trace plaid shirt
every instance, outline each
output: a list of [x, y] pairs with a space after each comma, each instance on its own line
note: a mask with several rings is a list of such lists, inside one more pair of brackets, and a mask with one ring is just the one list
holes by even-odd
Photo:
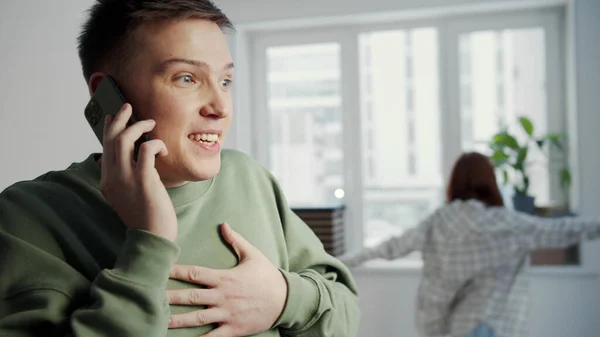
[[592, 239], [600, 236], [600, 218], [591, 219], [568, 217], [551, 219], [538, 217], [512, 211], [502, 207], [487, 207], [479, 201], [456, 201], [440, 208], [417, 226], [376, 246], [356, 253], [343, 256], [339, 258], [350, 267], [359, 265], [366, 261], [381, 258], [391, 260], [404, 256], [413, 251], [422, 251], [423, 275], [418, 290], [416, 320], [421, 335], [435, 337], [450, 335], [456, 337], [465, 336], [480, 322], [485, 322], [491, 326], [498, 337], [526, 337], [529, 301], [528, 279], [521, 273], [531, 251], [544, 248], [565, 247], [585, 239]]

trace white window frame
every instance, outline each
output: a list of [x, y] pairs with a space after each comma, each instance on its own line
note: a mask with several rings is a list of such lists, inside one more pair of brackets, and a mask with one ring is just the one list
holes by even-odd
[[[384, 30], [410, 29], [420, 27], [438, 27], [440, 123], [441, 155], [441, 171], [445, 187], [454, 161], [461, 152], [461, 122], [458, 61], [458, 40], [461, 33], [492, 29], [514, 29], [530, 27], [541, 27], [545, 30], [548, 131], [566, 132], [565, 59], [565, 31], [564, 6], [515, 11], [503, 11], [495, 13], [454, 14], [423, 19], [403, 19], [375, 22], [371, 19], [366, 22], [360, 18], [350, 22], [345, 21], [330, 25], [319, 21], [318, 26], [300, 25], [289, 27], [272, 25], [242, 28], [231, 45], [237, 69], [237, 85], [252, 90], [235, 92], [236, 109], [245, 111], [241, 118], [234, 119], [233, 136], [236, 147], [250, 154], [262, 164], [269, 168], [269, 111], [267, 107], [266, 47], [333, 42], [340, 44], [342, 87], [343, 134], [353, 135], [344, 139], [344, 187], [346, 194], [344, 201], [347, 207], [346, 228], [346, 251], [355, 251], [363, 246], [363, 165], [355, 165], [362, 162], [362, 142], [360, 100], [360, 78], [358, 34]], [[551, 183], [551, 195], [555, 196], [559, 188], [557, 181]]]
[[355, 122], [360, 119], [360, 103], [358, 81], [353, 80], [359, 77], [358, 58], [358, 39], [352, 39], [353, 35], [342, 29], [338, 28], [324, 31], [323, 29], [306, 29], [299, 32], [280, 32], [264, 33], [254, 37], [252, 54], [255, 74], [252, 73], [254, 93], [253, 118], [255, 122], [254, 134], [263, 136], [255, 138], [255, 158], [266, 167], [269, 167], [270, 160], [268, 147], [269, 131], [269, 111], [267, 103], [267, 92], [266, 63], [265, 52], [268, 47], [304, 44], [329, 43], [338, 43], [340, 47], [340, 55], [349, 55], [340, 64], [341, 68], [342, 124], [342, 135], [351, 134], [359, 136], [345, 138], [343, 142], [344, 159], [343, 164], [344, 170], [343, 174], [345, 195], [344, 202], [346, 206], [346, 240], [345, 245], [346, 250], [357, 249], [362, 243], [362, 221], [354, 221], [362, 218], [362, 168], [355, 169], [353, 163], [361, 162], [360, 158], [361, 152], [356, 150], [362, 146], [360, 135], [360, 123]]
[[[450, 20], [443, 30], [445, 36], [447, 57], [444, 67], [444, 74], [447, 74], [447, 83], [444, 87], [447, 91], [445, 104], [449, 107], [447, 115], [442, 117], [442, 125], [452, 125], [453, 132], [449, 132], [450, 128], [442, 130], [442, 138], [446, 144], [451, 144], [452, 147], [443, 152], [444, 156], [444, 178], [449, 175], [454, 161], [462, 150], [460, 137], [461, 133], [460, 89], [458, 67], [453, 65], [458, 65], [458, 40], [461, 34], [483, 30], [516, 29], [534, 27], [540, 27], [544, 29], [545, 37], [546, 58], [545, 62], [547, 91], [546, 100], [548, 127], [548, 132], [566, 132], [566, 124], [565, 81], [564, 38], [561, 34], [560, 26], [565, 24], [558, 10], [541, 10], [533, 12], [505, 14], [483, 15], [477, 16], [468, 20]], [[561, 194], [558, 178], [551, 174], [550, 181], [550, 198], [558, 198]]]

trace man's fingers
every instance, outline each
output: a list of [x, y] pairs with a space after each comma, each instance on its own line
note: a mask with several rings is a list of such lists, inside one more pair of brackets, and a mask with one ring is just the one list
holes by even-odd
[[190, 283], [201, 284], [210, 287], [216, 287], [219, 282], [219, 275], [220, 271], [213, 269], [198, 266], [188, 265], [175, 265], [171, 270], [169, 278], [184, 281]]
[[[109, 130], [114, 120], [114, 116], [110, 115], [106, 115], [104, 120], [103, 137], [102, 144], [103, 148], [102, 159], [102, 163], [105, 165], [102, 165], [102, 172], [105, 172], [106, 168], [105, 167], [106, 165], [110, 165], [115, 162], [114, 156], [114, 152], [112, 149], [112, 141], [109, 137]], [[103, 173], [102, 176], [106, 176]]]
[[221, 325], [220, 327], [216, 329], [211, 331], [208, 333], [201, 336], [202, 337], [230, 337], [234, 335], [231, 333], [228, 325]]
[[223, 223], [221, 226], [221, 232], [225, 241], [229, 243], [236, 253], [240, 261], [245, 260], [254, 253], [259, 251], [255, 247], [244, 238], [238, 233], [233, 230], [229, 224]]
[[130, 168], [133, 158], [135, 143], [143, 134], [152, 130], [155, 126], [155, 120], [144, 120], [136, 123], [128, 127], [119, 135], [117, 137], [114, 144], [116, 153], [116, 158], [123, 167], [121, 168], [125, 169]]
[[102, 144], [104, 147], [106, 143], [108, 138], [109, 129], [112, 123], [113, 119], [114, 119], [112, 115], [106, 115], [105, 118], [104, 122], [103, 135], [103, 144]]
[[111, 144], [114, 139], [126, 129], [128, 121], [131, 117], [132, 113], [132, 109], [130, 104], [126, 103], [121, 108], [117, 114], [113, 117], [111, 117], [111, 122], [104, 134], [104, 142], [106, 146], [106, 142], [107, 143]]
[[208, 308], [210, 309], [205, 309], [182, 314], [175, 314], [170, 317], [169, 326], [170, 329], [176, 328], [193, 327], [203, 326], [209, 324], [218, 323], [222, 323], [228, 318], [225, 310], [218, 308]]
[[212, 306], [216, 305], [220, 303], [219, 296], [219, 291], [215, 289], [183, 289], [179, 290], [171, 290], [167, 291], [167, 295], [169, 300], [169, 304], [182, 305], [203, 305]]
[[157, 155], [162, 157], [167, 155], [168, 151], [163, 141], [158, 139], [154, 139], [141, 143], [138, 155], [137, 162], [137, 166], [141, 173], [147, 173], [152, 172], [155, 166], [155, 160]]

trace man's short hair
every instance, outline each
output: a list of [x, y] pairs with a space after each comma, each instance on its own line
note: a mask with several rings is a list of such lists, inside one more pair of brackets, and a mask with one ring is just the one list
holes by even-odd
[[78, 51], [82, 66], [84, 78], [88, 83], [92, 74], [102, 68], [107, 67], [119, 73], [125, 65], [134, 54], [135, 43], [132, 38], [136, 29], [143, 24], [150, 24], [190, 18], [197, 18], [211, 21], [217, 24], [223, 31], [234, 30], [233, 24], [223, 12], [210, 0], [99, 0], [89, 9], [89, 16], [82, 26], [82, 31], [78, 39]]

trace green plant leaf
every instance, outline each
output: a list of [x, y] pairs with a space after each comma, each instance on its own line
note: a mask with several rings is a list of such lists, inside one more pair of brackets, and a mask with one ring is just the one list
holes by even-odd
[[530, 187], [530, 181], [529, 177], [524, 174], [523, 175], [523, 182], [524, 186], [523, 187], [523, 194], [528, 195], [529, 185]]
[[[524, 164], [527, 158], [528, 152], [528, 147], [522, 147], [524, 148], [519, 148], [517, 152], [517, 162], [520, 163]], [[522, 167], [525, 165], [521, 165]]]
[[493, 142], [497, 144], [505, 146], [515, 150], [519, 148], [519, 145], [516, 139], [512, 136], [506, 132], [496, 134], [493, 138]]
[[524, 167], [525, 169], [525, 163], [527, 158], [528, 152], [528, 147], [521, 147], [516, 150], [517, 157], [516, 160], [511, 166], [516, 170], [522, 172], [523, 176], [525, 176]]
[[534, 127], [533, 126], [532, 122], [526, 117], [521, 117], [520, 116], [519, 121], [521, 125], [525, 131], [529, 136], [533, 136]]
[[550, 133], [545, 136], [545, 138], [548, 140], [559, 149], [563, 151], [563, 147], [561, 141], [562, 135], [558, 133]]
[[508, 171], [506, 170], [501, 171], [503, 172], [503, 185], [507, 185], [508, 183], [509, 176], [508, 175]]
[[563, 189], [567, 190], [570, 187], [571, 183], [571, 175], [569, 170], [567, 169], [562, 169], [560, 172], [560, 183], [563, 188]]
[[542, 149], [545, 143], [545, 139], [538, 139], [537, 141], [536, 139], [536, 143], [539, 149]]
[[492, 140], [493, 141], [490, 141], [488, 145], [493, 152], [499, 151], [503, 151], [505, 147], [504, 145], [496, 142]]
[[495, 167], [500, 167], [506, 164], [507, 162], [510, 158], [510, 156], [506, 154], [503, 150], [499, 150], [494, 152], [494, 153], [490, 158], [490, 159]]

